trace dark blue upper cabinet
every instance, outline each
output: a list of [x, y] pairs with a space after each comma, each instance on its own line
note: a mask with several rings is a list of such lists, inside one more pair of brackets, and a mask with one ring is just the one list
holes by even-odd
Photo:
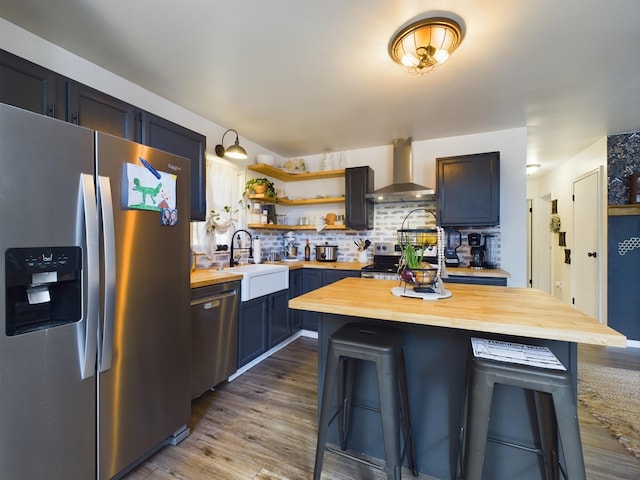
[[205, 182], [206, 172], [205, 159], [206, 137], [200, 134], [162, 118], [147, 112], [141, 112], [141, 143], [190, 159], [191, 186], [191, 221], [204, 221], [206, 217], [206, 199]]
[[64, 96], [64, 81], [54, 72], [0, 49], [0, 102], [37, 113], [60, 119], [65, 119]]
[[443, 226], [492, 226], [500, 224], [500, 152], [495, 152], [436, 158], [436, 196], [438, 225]]
[[132, 141], [136, 141], [136, 110], [134, 106], [85, 85], [72, 81], [67, 81], [67, 98], [66, 121]]

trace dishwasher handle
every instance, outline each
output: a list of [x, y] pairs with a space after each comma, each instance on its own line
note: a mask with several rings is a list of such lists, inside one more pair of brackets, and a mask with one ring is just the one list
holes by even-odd
[[211, 309], [220, 306], [220, 301], [226, 298], [233, 297], [237, 296], [237, 292], [234, 288], [234, 290], [226, 291], [216, 294], [199, 298], [193, 299], [191, 302], [191, 306], [193, 306], [205, 304], [204, 309]]

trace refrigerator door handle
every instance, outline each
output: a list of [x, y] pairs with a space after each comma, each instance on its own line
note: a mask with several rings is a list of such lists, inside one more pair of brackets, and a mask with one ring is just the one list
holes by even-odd
[[79, 244], [85, 245], [86, 257], [86, 264], [84, 271], [86, 294], [86, 306], [84, 310], [84, 322], [79, 322], [79, 328], [83, 328], [78, 335], [79, 343], [78, 347], [80, 356], [81, 378], [86, 379], [92, 377], [95, 372], [95, 368], [99, 314], [99, 270], [100, 266], [99, 259], [99, 240], [97, 207], [93, 175], [80, 174], [80, 190], [81, 196], [78, 223], [81, 227], [77, 230], [80, 236], [85, 236], [78, 239]]
[[99, 347], [99, 373], [105, 372], [111, 368], [112, 360], [115, 314], [116, 268], [115, 230], [114, 225], [113, 203], [109, 177], [99, 176], [98, 188], [103, 237], [103, 245], [104, 263], [103, 267], [104, 295], [104, 302], [101, 343]]

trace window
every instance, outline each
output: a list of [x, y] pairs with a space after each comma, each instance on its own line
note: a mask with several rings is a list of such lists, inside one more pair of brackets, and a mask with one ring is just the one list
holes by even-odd
[[[246, 215], [244, 205], [242, 201], [242, 194], [244, 190], [245, 176], [244, 168], [239, 167], [223, 159], [207, 155], [206, 162], [206, 193], [207, 219], [209, 219], [212, 211], [221, 214], [221, 220], [229, 219], [234, 220], [226, 231], [222, 228], [218, 228], [214, 233], [206, 234], [207, 222], [193, 222], [192, 227], [192, 244], [202, 246], [214, 250], [218, 244], [230, 244], [231, 237], [234, 231], [239, 228], [244, 228]], [[225, 207], [229, 209], [229, 213], [225, 213]]]

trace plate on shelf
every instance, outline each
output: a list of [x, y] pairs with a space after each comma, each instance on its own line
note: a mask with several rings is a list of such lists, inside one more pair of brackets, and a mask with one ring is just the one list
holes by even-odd
[[341, 194], [327, 194], [326, 197], [329, 198], [337, 198], [342, 197], [345, 195]]
[[284, 168], [281, 168], [282, 171], [289, 174], [303, 174], [308, 172], [305, 170], [296, 170]]

